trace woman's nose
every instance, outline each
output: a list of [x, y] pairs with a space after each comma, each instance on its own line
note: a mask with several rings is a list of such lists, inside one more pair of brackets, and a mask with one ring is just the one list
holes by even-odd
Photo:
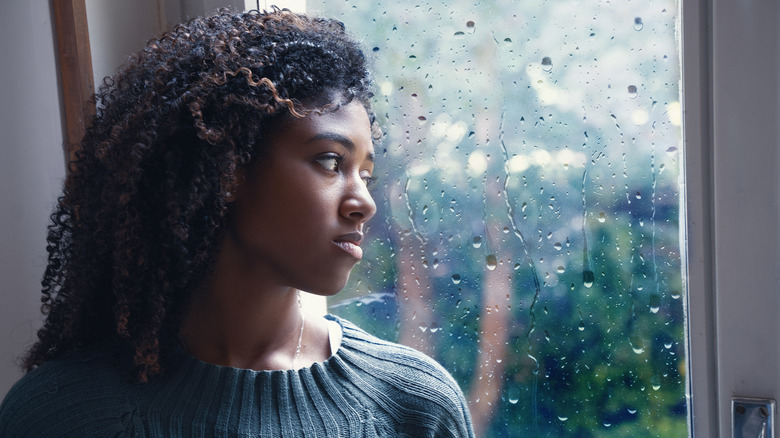
[[348, 187], [348, 191], [341, 204], [340, 209], [343, 217], [353, 220], [357, 220], [361, 223], [368, 221], [376, 212], [376, 205], [363, 179], [359, 176], [351, 178]]

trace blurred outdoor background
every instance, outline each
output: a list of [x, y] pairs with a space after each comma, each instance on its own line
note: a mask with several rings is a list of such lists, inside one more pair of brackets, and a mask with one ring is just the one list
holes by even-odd
[[346, 289], [328, 302], [330, 312], [348, 319], [376, 335], [414, 347], [441, 361], [466, 392], [478, 437], [552, 436], [571, 437], [687, 437], [684, 289], [681, 262], [681, 131], [678, 2], [671, 0], [608, 1], [602, 0], [386, 2], [308, 0], [308, 12], [340, 19], [364, 45], [375, 68], [375, 111], [384, 131], [372, 191], [380, 209], [367, 230], [366, 257], [356, 268]]

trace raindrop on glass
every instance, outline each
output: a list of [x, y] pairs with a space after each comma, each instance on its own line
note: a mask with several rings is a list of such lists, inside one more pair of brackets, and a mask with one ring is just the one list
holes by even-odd
[[659, 390], [661, 386], [660, 379], [658, 376], [654, 376], [650, 378], [651, 384], [651, 386], [653, 390], [657, 391]]
[[637, 31], [641, 31], [643, 28], [643, 22], [641, 17], [635, 17], [634, 20], [633, 28]]
[[543, 70], [548, 72], [552, 70], [552, 61], [550, 57], [543, 57], [541, 64]]
[[517, 404], [519, 400], [519, 391], [517, 388], [513, 387], [507, 390], [507, 398], [510, 404]]
[[583, 282], [584, 286], [588, 288], [592, 287], [594, 282], [595, 278], [594, 272], [590, 270], [587, 270], [583, 271]]
[[671, 297], [676, 300], [677, 298], [678, 300], [681, 296], [681, 295], [679, 291], [672, 291], [671, 293]]
[[568, 417], [562, 416], [558, 416], [558, 419], [563, 422], [567, 421], [568, 419]]
[[475, 248], [480, 248], [482, 244], [482, 239], [480, 236], [476, 236], [473, 238], [472, 245]]
[[486, 265], [487, 269], [491, 271], [496, 269], [497, 264], [497, 260], [495, 254], [491, 254], [486, 257]]
[[657, 314], [660, 309], [660, 296], [656, 294], [652, 294], [650, 298], [650, 312], [655, 314], [656, 312]]
[[454, 284], [456, 285], [461, 283], [461, 276], [458, 274], [453, 274], [451, 278], [453, 283]]
[[629, 85], [628, 88], [629, 97], [632, 98], [632, 99], [637, 97], [637, 87], [634, 85]]

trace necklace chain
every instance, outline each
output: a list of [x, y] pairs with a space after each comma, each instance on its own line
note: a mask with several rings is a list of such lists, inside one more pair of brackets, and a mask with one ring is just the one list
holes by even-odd
[[[296, 363], [300, 355], [302, 347], [302, 341], [305, 325], [305, 317], [302, 308], [301, 295], [300, 297], [300, 290], [298, 293], [298, 301], [299, 311], [301, 319], [301, 326], [299, 336], [296, 347], [295, 354], [293, 360], [293, 369], [297, 369]], [[180, 342], [179, 343], [182, 348], [187, 354], [192, 355], [187, 347], [187, 343], [181, 334], [179, 338]]]
[[302, 340], [305, 324], [305, 317], [302, 309], [302, 305], [301, 301], [300, 290], [298, 293], [298, 299], [299, 311], [301, 318], [301, 327], [297, 344], [293, 361], [293, 368], [297, 368], [296, 363], [299, 357], [302, 346]]

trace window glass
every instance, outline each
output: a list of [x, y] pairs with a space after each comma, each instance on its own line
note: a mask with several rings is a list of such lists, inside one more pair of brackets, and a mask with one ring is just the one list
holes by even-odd
[[341, 19], [354, 36], [362, 40], [375, 63], [375, 110], [385, 133], [378, 155], [374, 195], [380, 210], [369, 226], [365, 258], [358, 266], [344, 291], [328, 301], [330, 310], [387, 339], [410, 345], [436, 358], [454, 375], [466, 393], [478, 436], [665, 437], [687, 435], [685, 384], [686, 368], [680, 230], [680, 63], [676, 30], [678, 3], [672, 0], [608, 1], [601, 0], [533, 1], [364, 2], [355, 0], [332, 2], [308, 0], [309, 11]]

